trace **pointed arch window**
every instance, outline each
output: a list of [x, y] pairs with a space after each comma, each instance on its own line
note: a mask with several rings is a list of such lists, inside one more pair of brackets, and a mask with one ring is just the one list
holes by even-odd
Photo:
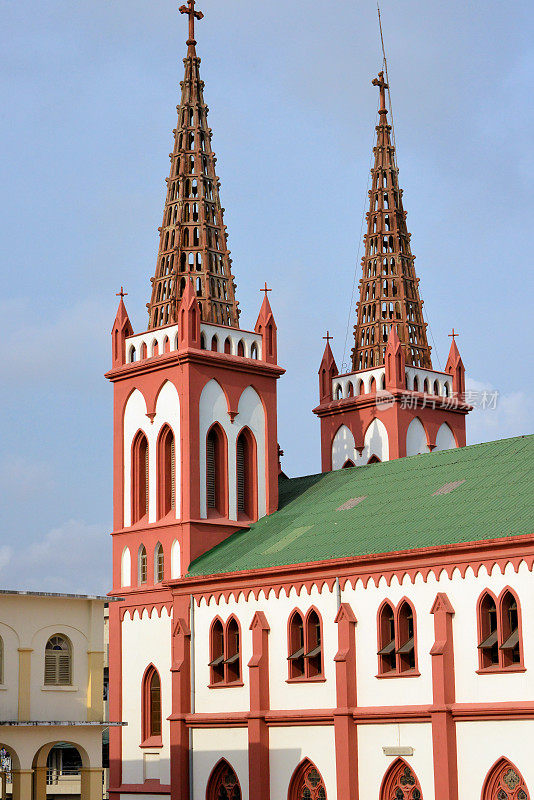
[[244, 428], [239, 435], [236, 444], [236, 471], [237, 505], [238, 514], [239, 518], [255, 519], [257, 515], [257, 486], [256, 443], [254, 437], [248, 428]]
[[290, 616], [288, 624], [288, 680], [322, 680], [323, 670], [322, 625], [318, 612], [312, 608], [305, 617], [299, 610], [295, 610]]
[[161, 583], [164, 579], [164, 552], [162, 544], [158, 543], [155, 548], [154, 559], [155, 583]]
[[227, 516], [227, 482], [226, 478], [227, 470], [226, 439], [219, 425], [215, 424], [208, 432], [206, 440], [206, 491], [208, 516]]
[[146, 583], [148, 578], [148, 567], [147, 552], [145, 546], [141, 545], [138, 552], [138, 581], [140, 585]]
[[161, 679], [158, 670], [151, 664], [145, 672], [142, 687], [142, 735], [144, 744], [151, 744], [155, 745], [161, 743], [162, 727]]
[[305, 759], [295, 771], [291, 780], [289, 791], [289, 800], [327, 800], [326, 787], [323, 779], [319, 771], [309, 759]]
[[158, 452], [157, 456], [158, 474], [158, 518], [160, 519], [169, 514], [171, 510], [175, 509], [176, 487], [176, 463], [175, 438], [173, 433], [169, 426], [165, 425], [160, 434], [158, 440]]
[[241, 800], [242, 797], [239, 782], [235, 772], [226, 760], [222, 759], [215, 767], [209, 779], [206, 796], [207, 800]]
[[45, 655], [44, 684], [58, 686], [72, 684], [72, 648], [69, 640], [63, 635], [56, 634], [50, 638], [46, 644]]
[[417, 674], [416, 621], [414, 608], [408, 600], [403, 599], [396, 608], [388, 601], [384, 602], [378, 612], [378, 677], [391, 677]]
[[149, 454], [147, 438], [143, 432], [139, 431], [134, 439], [132, 447], [132, 466], [131, 487], [132, 523], [135, 524], [144, 518], [148, 514], [149, 472]]
[[404, 760], [399, 758], [391, 766], [385, 774], [382, 784], [380, 796], [380, 800], [423, 800], [423, 796], [420, 784], [416, 775], [411, 766], [407, 764]]
[[490, 591], [485, 591], [479, 600], [477, 616], [478, 634], [479, 672], [524, 671], [521, 620], [521, 611], [519, 601], [515, 593], [507, 586], [497, 600]]
[[231, 616], [225, 624], [218, 618], [213, 621], [210, 631], [210, 686], [225, 685], [241, 685], [241, 640], [239, 623], [235, 617]]
[[506, 758], [501, 757], [491, 769], [486, 778], [482, 794], [482, 800], [530, 800], [530, 796], [525, 782], [523, 777], [517, 768]]

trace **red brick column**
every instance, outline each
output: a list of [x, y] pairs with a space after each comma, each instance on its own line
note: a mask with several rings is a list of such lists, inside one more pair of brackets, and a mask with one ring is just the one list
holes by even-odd
[[175, 596], [174, 601], [173, 631], [172, 638], [172, 663], [171, 667], [172, 685], [172, 718], [170, 724], [171, 800], [189, 800], [189, 733], [185, 717], [190, 711], [191, 693], [191, 669], [190, 658], [191, 634], [189, 624], [189, 598], [185, 597]]
[[334, 659], [336, 664], [336, 687], [337, 707], [334, 714], [337, 792], [337, 800], [358, 800], [358, 764], [357, 727], [353, 718], [353, 711], [357, 703], [356, 660], [355, 630], [356, 618], [349, 604], [342, 603], [335, 618], [338, 628], [338, 651]]
[[270, 629], [265, 614], [261, 611], [256, 611], [250, 626], [252, 633], [253, 654], [248, 664], [250, 689], [250, 714], [248, 720], [249, 787], [249, 796], [255, 800], [270, 800], [269, 734], [268, 728], [265, 720], [265, 713], [270, 709], [269, 688], [269, 680], [268, 637]]
[[433, 704], [431, 715], [434, 770], [435, 800], [458, 800], [457, 756], [455, 723], [449, 706], [455, 702], [454, 659], [452, 628], [452, 618], [454, 610], [446, 594], [438, 593], [433, 604], [431, 611], [434, 616], [435, 642], [430, 652], [432, 660]]

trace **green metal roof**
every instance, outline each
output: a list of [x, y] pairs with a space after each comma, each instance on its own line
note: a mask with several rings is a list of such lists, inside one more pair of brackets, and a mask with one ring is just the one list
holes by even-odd
[[261, 519], [247, 530], [238, 532], [191, 563], [188, 575], [198, 576], [382, 553], [534, 533], [534, 435], [530, 435], [331, 472], [280, 481], [279, 511]]

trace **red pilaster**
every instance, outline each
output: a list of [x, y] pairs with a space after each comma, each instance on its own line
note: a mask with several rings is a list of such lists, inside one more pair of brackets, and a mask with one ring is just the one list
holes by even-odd
[[263, 611], [257, 611], [251, 623], [253, 654], [248, 664], [249, 670], [250, 694], [250, 714], [248, 720], [249, 785], [249, 797], [259, 800], [270, 800], [269, 732], [265, 719], [265, 714], [270, 709], [269, 688], [269, 643], [268, 639], [270, 628]]
[[[122, 720], [122, 681], [121, 658], [121, 614], [120, 603], [112, 601], [109, 605], [109, 684], [115, 688], [109, 695], [109, 720], [115, 722]], [[109, 727], [109, 780], [110, 790], [109, 794], [110, 800], [120, 800], [120, 795], [112, 791], [113, 787], [120, 787], [122, 780], [122, 727]]]
[[458, 800], [457, 763], [456, 732], [450, 708], [455, 701], [454, 657], [452, 627], [452, 618], [454, 610], [446, 594], [438, 593], [431, 609], [434, 616], [435, 642], [430, 652], [432, 659], [433, 707], [431, 714], [434, 770], [435, 800]]
[[172, 718], [170, 724], [171, 782], [171, 800], [189, 800], [189, 731], [185, 721], [185, 715], [191, 711], [191, 633], [189, 625], [190, 606], [188, 596], [175, 596], [173, 611], [174, 626], [172, 641]]
[[338, 800], [358, 800], [358, 766], [357, 727], [353, 718], [353, 711], [357, 704], [356, 663], [355, 626], [357, 621], [349, 603], [342, 603], [335, 618], [338, 628], [338, 651], [334, 658], [336, 665], [336, 687], [337, 707], [334, 713], [334, 719], [336, 762], [337, 796]]

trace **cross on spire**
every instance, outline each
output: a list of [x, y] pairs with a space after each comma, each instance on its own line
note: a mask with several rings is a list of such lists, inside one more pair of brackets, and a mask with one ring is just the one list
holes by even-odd
[[119, 293], [116, 293], [116, 296], [120, 296], [122, 300], [128, 294], [126, 291], [125, 293], [122, 285]]
[[265, 282], [264, 287], [260, 289], [260, 291], [265, 293], [265, 297], [267, 297], [267, 293], [273, 290], [267, 287], [267, 282]]
[[455, 338], [456, 337], [460, 335], [460, 334], [456, 332], [455, 331], [454, 327], [453, 326], [452, 331], [448, 336], [454, 339], [453, 340], [454, 342]]
[[332, 341], [334, 337], [330, 335], [328, 329], [327, 332], [326, 336], [323, 337], [327, 342], [328, 345], [331, 339]]
[[372, 85], [379, 87], [380, 91], [380, 106], [379, 113], [383, 114], [387, 113], [385, 94], [385, 90], [390, 87], [389, 86], [384, 79], [384, 72], [380, 71], [378, 74], [378, 78], [373, 78]]
[[187, 5], [182, 5], [179, 9], [180, 14], [189, 14], [189, 39], [187, 44], [195, 44], [195, 19], [199, 20], [203, 18], [203, 12], [195, 10], [195, 4], [196, 0], [187, 0]]

